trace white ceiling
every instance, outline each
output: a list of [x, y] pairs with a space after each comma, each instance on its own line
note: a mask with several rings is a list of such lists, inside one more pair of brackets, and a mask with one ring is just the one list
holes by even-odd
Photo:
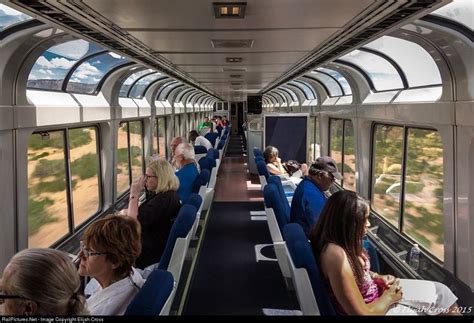
[[[187, 72], [189, 76], [223, 98], [230, 100], [240, 92], [245, 93], [246, 89], [260, 90], [275, 80], [306, 55], [318, 47], [376, 1], [372, 0], [247, 0], [246, 14], [244, 19], [218, 19], [214, 18], [213, 0], [83, 0], [84, 4], [88, 5], [98, 13], [138, 39], [157, 53], [171, 62], [177, 69]], [[214, 39], [253, 40], [253, 46], [249, 48], [214, 48], [210, 41]], [[242, 63], [226, 63], [226, 57], [242, 57]], [[245, 72], [224, 72], [222, 68], [246, 68]], [[239, 90], [234, 90], [230, 82], [242, 82]], [[241, 78], [230, 78], [231, 74], [239, 74]]]

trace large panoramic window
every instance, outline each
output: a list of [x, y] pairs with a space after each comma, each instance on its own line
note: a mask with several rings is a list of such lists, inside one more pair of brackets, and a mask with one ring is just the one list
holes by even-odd
[[153, 82], [162, 77], [162, 73], [157, 72], [156, 73], [148, 75], [138, 80], [133, 86], [130, 92], [130, 97], [135, 98], [141, 98], [143, 97], [145, 93], [144, 92], [147, 87]]
[[355, 50], [345, 55], [340, 60], [354, 64], [366, 72], [368, 76], [371, 80], [376, 91], [381, 91], [397, 89], [403, 89], [403, 84], [399, 74], [393, 65], [385, 59], [375, 54], [358, 50]]
[[1, 4], [0, 5], [0, 32], [12, 26], [22, 22], [25, 21], [30, 20], [33, 18], [20, 12], [5, 5]]
[[98, 156], [98, 131], [96, 127], [67, 129], [33, 133], [28, 143], [28, 247], [49, 247], [62, 238], [75, 232], [75, 229], [101, 210], [100, 194], [100, 170]]
[[328, 94], [332, 97], [337, 96], [342, 96], [343, 94], [342, 89], [338, 82], [335, 81], [331, 76], [319, 71], [312, 71], [310, 75], [320, 81], [325, 87], [329, 92]]
[[[96, 53], [102, 50], [101, 47], [83, 40], [73, 40], [52, 47], [47, 50], [38, 58], [29, 74], [27, 87], [30, 88], [61, 91], [62, 89], [63, 82], [70, 69], [83, 57]], [[87, 71], [85, 75], [90, 75]]]
[[110, 52], [95, 56], [94, 56], [81, 64], [73, 73], [67, 85], [67, 92], [76, 92], [88, 94], [91, 94], [95, 92], [100, 81], [108, 71], [118, 66], [128, 62], [126, 58]]
[[[428, 129], [409, 128], [387, 125], [375, 125], [374, 130], [374, 138], [372, 188], [371, 206], [373, 210], [381, 216], [400, 232], [411, 238], [442, 261], [444, 258], [443, 199], [443, 151], [441, 139], [437, 131]], [[406, 154], [404, 154], [404, 146], [406, 146]]]
[[147, 70], [142, 70], [131, 75], [125, 80], [121, 87], [119, 94], [120, 97], [127, 97], [127, 96], [129, 92], [130, 88], [134, 83], [136, 81], [143, 76], [147, 74], [153, 73], [153, 70], [149, 69], [145, 69]]
[[432, 14], [441, 16], [445, 18], [450, 19], [464, 25], [472, 30], [474, 29], [474, 5], [472, 0], [454, 0], [454, 1], [436, 10]]

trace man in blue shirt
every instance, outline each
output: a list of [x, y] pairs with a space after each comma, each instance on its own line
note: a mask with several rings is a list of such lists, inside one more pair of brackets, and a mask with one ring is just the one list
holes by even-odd
[[196, 179], [199, 174], [196, 164], [194, 151], [194, 147], [188, 143], [182, 143], [177, 146], [175, 153], [175, 159], [178, 169], [175, 174], [178, 178], [180, 183], [177, 192], [182, 202], [186, 200], [192, 192], [193, 187]]
[[341, 175], [338, 171], [335, 161], [330, 156], [318, 157], [315, 162], [310, 167], [307, 175], [298, 185], [293, 196], [291, 207], [291, 222], [295, 223], [299, 223], [302, 227], [306, 235], [309, 236], [311, 229], [316, 223], [320, 213], [327, 199], [323, 192], [328, 190], [335, 179], [342, 179]]

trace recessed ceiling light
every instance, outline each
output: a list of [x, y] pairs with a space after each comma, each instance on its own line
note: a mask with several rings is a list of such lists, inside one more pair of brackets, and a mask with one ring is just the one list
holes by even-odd
[[244, 18], [245, 16], [245, 11], [247, 3], [245, 2], [214, 2], [213, 5], [214, 10], [215, 18]]
[[242, 57], [227, 57], [226, 60], [226, 62], [231, 63], [238, 63], [242, 62]]

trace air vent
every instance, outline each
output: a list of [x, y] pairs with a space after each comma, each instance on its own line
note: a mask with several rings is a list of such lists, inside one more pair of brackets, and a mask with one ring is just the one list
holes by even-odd
[[246, 72], [246, 68], [223, 68], [223, 71], [226, 72]]
[[214, 10], [215, 18], [244, 18], [245, 16], [245, 11], [247, 3], [245, 2], [214, 2], [213, 5]]
[[212, 38], [211, 43], [214, 48], [250, 48], [253, 46], [254, 40], [250, 39], [235, 39], [237, 40], [229, 39], [213, 39]]
[[238, 63], [242, 62], [242, 58], [240, 57], [227, 57], [226, 60], [226, 62], [231, 63]]
[[243, 75], [236, 74], [232, 74], [228, 76], [231, 78], [241, 78], [242, 76]]
[[243, 84], [240, 82], [231, 82], [231, 85], [234, 86], [239, 86]]

